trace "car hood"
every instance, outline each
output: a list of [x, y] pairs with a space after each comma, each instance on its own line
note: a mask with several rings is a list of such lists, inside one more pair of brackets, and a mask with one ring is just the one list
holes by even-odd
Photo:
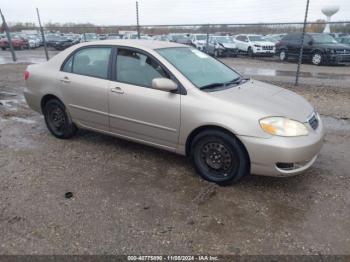
[[343, 49], [350, 50], [349, 46], [339, 43], [330, 43], [328, 44], [317, 44], [317, 46], [325, 48], [334, 49]]
[[221, 43], [219, 44], [226, 48], [236, 48], [236, 47], [235, 43]]
[[275, 46], [275, 44], [271, 42], [265, 41], [257, 41], [255, 42], [251, 42], [255, 45], [268, 46]]
[[303, 97], [295, 93], [273, 85], [254, 80], [251, 80], [241, 85], [232, 87], [222, 91], [210, 92], [209, 94], [223, 101], [230, 103], [240, 110], [242, 109], [242, 113], [249, 112], [254, 114], [259, 119], [270, 116], [282, 116], [303, 122], [307, 122], [307, 119], [314, 110], [310, 103], [306, 101]]

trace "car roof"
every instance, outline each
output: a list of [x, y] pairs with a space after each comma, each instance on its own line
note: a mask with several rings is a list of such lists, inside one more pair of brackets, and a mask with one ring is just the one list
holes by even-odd
[[126, 39], [114, 39], [112, 40], [108, 40], [96, 41], [88, 42], [83, 44], [84, 46], [95, 45], [117, 45], [131, 47], [145, 49], [158, 49], [162, 48], [181, 47], [188, 47], [188, 46], [176, 43], [170, 42], [152, 40]]

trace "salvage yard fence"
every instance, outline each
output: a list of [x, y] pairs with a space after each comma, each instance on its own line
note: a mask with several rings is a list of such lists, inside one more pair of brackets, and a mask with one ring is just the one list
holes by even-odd
[[[7, 25], [4, 15], [1, 12], [1, 17], [3, 21], [2, 27], [0, 33], [4, 32], [9, 39], [12, 33], [17, 32], [36, 32], [42, 37], [44, 48], [37, 51], [42, 53], [43, 57], [49, 60], [49, 55], [48, 50], [51, 50], [46, 45], [45, 35], [49, 33], [58, 33], [62, 34], [69, 33], [85, 35], [87, 33], [106, 34], [117, 34], [121, 32], [135, 32], [139, 37], [143, 35], [166, 35], [172, 33], [184, 33], [191, 34], [196, 33], [207, 34], [207, 42], [210, 35], [214, 34], [225, 35], [250, 34], [268, 35], [269, 34], [285, 34], [295, 32], [312, 32], [319, 33], [323, 32], [327, 22], [320, 20], [313, 22], [307, 22], [307, 15], [308, 5], [305, 12], [305, 18], [304, 22], [270, 23], [249, 23], [205, 24], [176, 24], [168, 25], [164, 24], [156, 25], [138, 25], [138, 18], [136, 25], [97, 26], [88, 24], [80, 25], [71, 25], [65, 26], [49, 23], [42, 26], [38, 9], [37, 12], [39, 26], [27, 24], [18, 24], [10, 26]], [[350, 35], [350, 21], [337, 21], [333, 22], [328, 22], [332, 33], [342, 33]], [[302, 49], [301, 47], [299, 58], [297, 59], [298, 63], [295, 73], [295, 85], [297, 85], [299, 76], [300, 66], [302, 62]], [[13, 61], [17, 61], [16, 53], [9, 40]], [[303, 37], [300, 38], [302, 42]]]

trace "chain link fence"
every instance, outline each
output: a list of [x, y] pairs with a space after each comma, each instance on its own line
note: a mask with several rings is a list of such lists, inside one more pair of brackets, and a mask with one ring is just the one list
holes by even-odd
[[[350, 69], [347, 65], [350, 60], [350, 52], [341, 51], [344, 45], [335, 47], [335, 52], [346, 52], [339, 55], [342, 59], [331, 65], [324, 65], [320, 67], [315, 67], [309, 59], [300, 60], [306, 65], [299, 74], [297, 65], [300, 55], [292, 57], [286, 62], [281, 60], [279, 56], [278, 40], [283, 35], [303, 32], [304, 23], [301, 22], [297, 23], [261, 23], [239, 24], [189, 24], [167, 25], [151, 25], [109, 26], [80, 25], [62, 26], [55, 24], [47, 24], [41, 28], [36, 26], [20, 25], [11, 26], [2, 29], [3, 33], [7, 29], [11, 35], [22, 34], [36, 34], [42, 38], [49, 48], [47, 54], [50, 58], [58, 52], [50, 43], [48, 37], [51, 35], [66, 36], [75, 34], [79, 36], [79, 41], [89, 41], [86, 37], [92, 34], [101, 39], [109, 38], [108, 36], [122, 37], [126, 35], [131, 35], [135, 38], [151, 39], [156, 36], [164, 36], [164, 40], [172, 40], [166, 37], [172, 34], [183, 34], [187, 36], [198, 34], [206, 35], [206, 48], [209, 44], [211, 35], [237, 37], [237, 35], [248, 34], [260, 35], [276, 45], [274, 56], [253, 56], [243, 51], [239, 52], [237, 57], [220, 57], [223, 61], [231, 66], [236, 68], [244, 74], [262, 79], [272, 79], [278, 81], [284, 78], [288, 78], [288, 82], [293, 83], [295, 78], [299, 76], [307, 82], [314, 80], [319, 84], [330, 83], [335, 80], [350, 80], [350, 74], [346, 72]], [[31, 63], [42, 62], [46, 60], [45, 48], [42, 46], [28, 50], [13, 50], [17, 54], [11, 57], [20, 62], [27, 62]], [[350, 37], [350, 21], [330, 22], [331, 35], [337, 39]], [[305, 24], [305, 33], [322, 33], [326, 25], [324, 21], [317, 22], [309, 22]], [[0, 64], [2, 59], [7, 61], [12, 60], [8, 51], [0, 51]], [[190, 36], [188, 44], [194, 45]], [[307, 42], [302, 46], [307, 47]], [[304, 55], [309, 51], [304, 50]], [[280, 35], [275, 39], [272, 37]], [[207, 51], [205, 47], [202, 51]]]

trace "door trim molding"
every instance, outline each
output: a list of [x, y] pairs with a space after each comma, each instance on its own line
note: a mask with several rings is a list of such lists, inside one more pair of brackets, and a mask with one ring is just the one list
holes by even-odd
[[133, 119], [126, 117], [121, 116], [113, 114], [110, 114], [102, 111], [96, 110], [89, 108], [72, 104], [69, 104], [69, 106], [77, 109], [102, 115], [111, 117], [113, 118], [122, 120], [135, 123], [152, 127], [156, 128], [161, 129], [172, 132], [177, 133], [177, 130], [172, 128], [167, 127], [142, 121]]
[[106, 116], [109, 116], [109, 114], [105, 112], [97, 110], [96, 110], [89, 108], [85, 107], [72, 104], [69, 104], [70, 108], [71, 107], [85, 111], [86, 111], [98, 114]]
[[113, 114], [109, 114], [110, 117], [131, 122], [148, 126], [160, 129], [166, 130], [171, 132], [175, 132], [176, 134], [177, 130], [172, 128], [171, 128], [155, 124], [154, 124], [147, 122], [142, 121], [133, 119], [126, 117], [121, 116]]

